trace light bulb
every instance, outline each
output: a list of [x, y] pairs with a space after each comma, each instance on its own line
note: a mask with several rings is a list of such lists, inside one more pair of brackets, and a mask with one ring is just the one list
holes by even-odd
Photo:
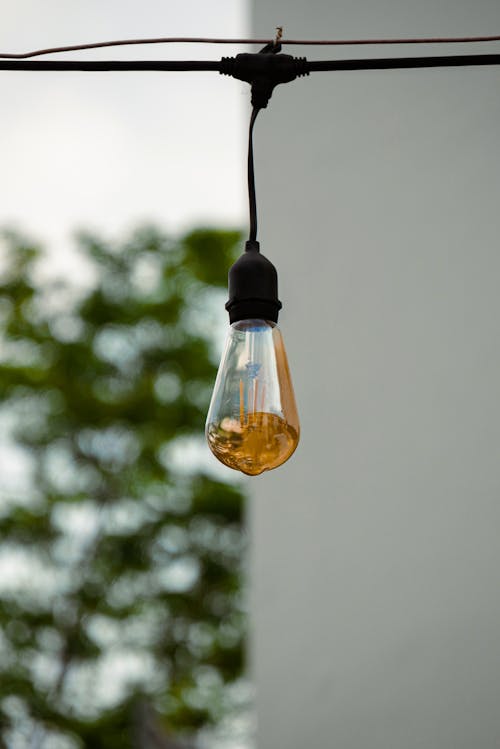
[[298, 445], [300, 428], [294, 394], [285, 350], [280, 330], [274, 322], [257, 319], [248, 319], [232, 323], [219, 370], [206, 423], [206, 433], [209, 446], [215, 456], [225, 465], [249, 475], [255, 475], [282, 465], [292, 454]]
[[215, 456], [225, 465], [249, 475], [257, 475], [282, 465], [293, 453], [298, 444], [300, 428], [291, 378], [282, 337], [276, 323], [281, 306], [277, 294], [277, 273], [271, 262], [260, 253], [258, 241], [248, 241], [246, 251], [231, 268], [229, 274], [229, 300], [225, 308], [229, 311], [231, 327], [219, 369], [206, 422], [206, 435], [209, 446]]

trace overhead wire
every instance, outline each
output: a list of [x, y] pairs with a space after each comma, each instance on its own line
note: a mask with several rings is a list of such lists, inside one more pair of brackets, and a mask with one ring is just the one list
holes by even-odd
[[[224, 63], [220, 60], [204, 61], [200, 60], [188, 61], [136, 60], [121, 61], [69, 60], [10, 60], [0, 59], [0, 70], [21, 71], [87, 71], [91, 72], [110, 71], [207, 71], [224, 72]], [[500, 65], [500, 53], [490, 54], [443, 56], [408, 57], [400, 58], [366, 58], [310, 61], [305, 59], [301, 64], [305, 74], [326, 71], [382, 70], [397, 69], [454, 67]]]
[[[246, 38], [172, 37], [154, 37], [152, 38], [123, 39], [44, 48], [22, 53], [0, 53], [0, 58], [21, 60], [39, 56], [92, 49], [137, 45], [169, 44], [173, 43], [186, 44], [225, 44], [238, 45], [273, 44], [276, 40], [259, 38], [250, 39]], [[343, 39], [322, 40], [308, 39], [278, 39], [281, 45], [338, 46], [371, 45], [395, 45], [477, 43], [495, 42], [500, 41], [500, 35], [484, 35], [482, 36], [428, 37], [393, 38]]]

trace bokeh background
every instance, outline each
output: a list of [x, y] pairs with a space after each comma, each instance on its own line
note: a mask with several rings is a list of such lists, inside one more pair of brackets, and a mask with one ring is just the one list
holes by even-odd
[[[248, 103], [243, 85], [212, 75], [41, 76], [6, 73], [1, 80], [3, 107], [0, 140], [3, 185], [0, 191], [1, 260], [0, 491], [0, 745], [13, 749], [248, 746], [252, 732], [252, 697], [245, 663], [246, 603], [244, 490], [208, 453], [202, 430], [224, 331], [227, 269], [240, 249], [244, 209], [244, 112]], [[111, 38], [150, 36], [240, 36], [245, 28], [244, 4], [232, 2], [134, 5], [118, 3], [23, 2], [2, 10], [1, 50], [10, 51]], [[208, 47], [170, 47], [112, 51], [109, 58], [208, 58], [221, 55]], [[98, 51], [81, 53], [92, 60], [107, 56]]]
[[250, 707], [244, 660], [245, 627], [243, 497], [241, 490], [207, 473], [192, 448], [201, 444], [206, 410], [216, 369], [213, 344], [206, 327], [215, 290], [227, 281], [220, 266], [230, 262], [240, 238], [238, 231], [196, 230], [175, 241], [152, 228], [142, 228], [121, 245], [111, 245], [83, 232], [77, 239], [82, 259], [94, 273], [94, 282], [83, 290], [68, 281], [39, 282], [36, 268], [45, 261], [40, 248], [16, 234], [3, 236], [4, 267], [0, 306], [2, 321], [1, 417], [6, 465], [2, 478], [0, 640], [0, 728], [3, 745], [10, 747], [130, 747], [177, 746], [172, 737], [186, 737], [186, 746], [200, 746], [202, 728], [218, 727], [217, 744], [239, 731]]

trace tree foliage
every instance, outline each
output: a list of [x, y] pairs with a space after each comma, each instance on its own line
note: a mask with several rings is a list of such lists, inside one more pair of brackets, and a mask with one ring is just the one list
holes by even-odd
[[[176, 241], [151, 228], [144, 228], [120, 246], [113, 247], [94, 236], [80, 234], [78, 244], [86, 263], [76, 263], [74, 280], [48, 282], [40, 272], [41, 250], [16, 234], [5, 235], [0, 308], [2, 344], [0, 390], [5, 473], [0, 508], [0, 598], [0, 746], [75, 747], [93, 749], [148, 749], [144, 714], [151, 715], [161, 736], [195, 730], [220, 719], [230, 702], [230, 688], [242, 674], [243, 613], [241, 603], [242, 495], [239, 489], [206, 473], [189, 450], [184, 460], [182, 446], [201, 435], [216, 368], [212, 353], [210, 311], [217, 288], [223, 286], [240, 236], [234, 231], [196, 230]], [[85, 274], [86, 284], [73, 283]]]

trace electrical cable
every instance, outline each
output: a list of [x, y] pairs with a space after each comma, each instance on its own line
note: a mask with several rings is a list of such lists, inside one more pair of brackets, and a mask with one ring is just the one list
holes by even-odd
[[377, 70], [448, 67], [500, 65], [500, 54], [480, 54], [478, 55], [436, 56], [416, 57], [392, 58], [353, 59], [326, 61], [306, 61], [305, 66], [307, 72], [363, 70]]
[[[134, 61], [58, 61], [0, 60], [0, 70], [19, 71], [136, 71], [212, 71], [223, 73], [223, 61], [162, 61], [158, 60]], [[437, 56], [394, 58], [369, 58], [317, 61], [304, 60], [303, 65], [304, 74], [325, 71], [372, 70], [477, 66], [500, 65], [500, 54], [481, 54], [479, 55]]]
[[[158, 37], [154, 38], [124, 39], [45, 48], [23, 53], [0, 53], [0, 58], [11, 59], [25, 59], [36, 56], [101, 48], [123, 46], [173, 43], [226, 44], [250, 45], [255, 44], [275, 44], [277, 40], [267, 39], [184, 37]], [[500, 35], [482, 36], [402, 38], [315, 40], [293, 39], [279, 39], [280, 45], [339, 46], [366, 45], [442, 44], [467, 43], [480, 43], [500, 41]]]
[[253, 130], [256, 118], [260, 110], [260, 107], [253, 106], [249, 128], [248, 153], [248, 185], [249, 207], [249, 223], [250, 227], [249, 232], [249, 242], [256, 242], [257, 238], [257, 213], [256, 200], [255, 179], [254, 168], [253, 145]]
[[77, 71], [98, 72], [121, 71], [165, 71], [169, 72], [188, 71], [211, 71], [220, 72], [221, 62], [216, 60], [208, 61], [166, 61], [156, 60], [104, 61], [84, 60], [80, 61], [70, 60], [65, 61], [55, 60], [46, 61], [18, 60], [0, 60], [0, 70], [47, 71]]

